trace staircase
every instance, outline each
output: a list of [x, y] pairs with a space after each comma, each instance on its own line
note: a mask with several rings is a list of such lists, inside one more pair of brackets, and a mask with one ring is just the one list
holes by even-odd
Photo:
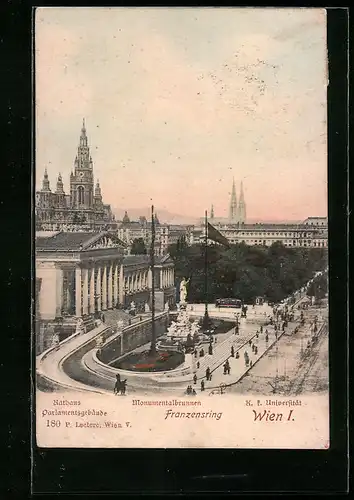
[[122, 310], [116, 309], [112, 310], [108, 310], [103, 313], [105, 318], [105, 324], [108, 326], [112, 326], [116, 327], [118, 321], [123, 321], [125, 327], [129, 324], [129, 320], [131, 320], [134, 318]]

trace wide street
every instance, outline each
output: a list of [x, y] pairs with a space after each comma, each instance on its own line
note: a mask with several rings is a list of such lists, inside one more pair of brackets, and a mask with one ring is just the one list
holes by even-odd
[[[304, 311], [306, 322], [305, 326], [300, 328], [297, 334], [293, 334], [295, 326], [299, 324], [300, 311], [295, 308], [295, 318], [283, 332], [278, 329], [276, 333], [272, 325], [264, 326], [262, 333], [260, 328], [272, 315], [272, 310], [268, 305], [249, 307], [247, 317], [239, 320], [239, 333], [235, 334], [235, 329], [214, 336], [213, 351], [210, 355], [208, 351], [208, 344], [203, 344], [197, 348], [196, 353], [192, 358], [192, 373], [181, 377], [171, 378], [171, 385], [159, 386], [158, 377], [156, 379], [156, 385], [142, 389], [141, 384], [136, 385], [134, 377], [128, 378], [128, 393], [148, 394], [170, 392], [176, 395], [183, 395], [188, 385], [192, 385], [196, 392], [200, 392], [202, 379], [206, 393], [212, 394], [255, 391], [257, 386], [261, 392], [266, 393], [264, 386], [270, 391], [274, 390], [272, 381], [275, 376], [278, 385], [285, 362], [289, 380], [295, 379], [298, 368], [298, 351], [305, 352], [310, 333], [311, 318], [316, 313], [319, 317], [319, 325], [326, 320], [327, 310], [318, 311], [312, 308]], [[104, 324], [87, 334], [75, 336], [62, 343], [60, 347], [38, 360], [38, 370], [59, 385], [80, 390], [90, 390], [103, 393], [112, 393], [114, 382], [114, 375], [99, 366], [95, 370], [89, 369], [94, 359], [92, 356], [96, 349], [94, 340], [104, 328]], [[288, 384], [287, 393], [298, 393], [305, 385], [305, 381], [308, 375], [307, 364], [309, 359], [312, 359], [312, 374], [315, 364], [311, 356], [302, 355], [301, 375], [297, 376], [298, 383], [293, 382], [292, 387]], [[226, 319], [235, 321], [235, 315], [239, 310], [227, 310], [220, 312], [211, 304], [209, 310], [210, 317], [221, 315]], [[191, 315], [201, 315], [205, 308], [201, 303], [188, 306]], [[224, 364], [227, 359], [230, 366], [230, 373], [224, 373]], [[322, 353], [323, 338], [315, 349]], [[206, 368], [210, 368], [211, 380], [206, 380]], [[150, 343], [136, 349], [140, 351], [148, 349]], [[200, 351], [203, 346], [205, 355], [200, 358]], [[195, 384], [193, 379], [194, 373], [197, 379]], [[263, 376], [263, 383], [258, 383]]]

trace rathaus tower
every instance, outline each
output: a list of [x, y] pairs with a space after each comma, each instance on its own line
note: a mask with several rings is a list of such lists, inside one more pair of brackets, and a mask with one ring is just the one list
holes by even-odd
[[109, 205], [103, 203], [100, 185], [98, 179], [95, 185], [92, 159], [90, 153], [86, 131], [85, 120], [83, 120], [77, 153], [74, 163], [74, 167], [70, 175], [70, 194], [65, 194], [62, 176], [59, 172], [57, 180], [56, 191], [51, 191], [47, 170], [45, 168], [41, 191], [36, 191], [36, 229], [41, 230], [76, 230], [81, 227], [87, 230], [102, 230], [103, 227], [108, 228], [107, 224], [114, 222], [114, 216]]
[[74, 172], [71, 173], [70, 178], [70, 192], [71, 208], [76, 209], [91, 209], [94, 205], [94, 187], [93, 164], [89, 149], [85, 125], [85, 120], [83, 120], [78, 151], [74, 164]]

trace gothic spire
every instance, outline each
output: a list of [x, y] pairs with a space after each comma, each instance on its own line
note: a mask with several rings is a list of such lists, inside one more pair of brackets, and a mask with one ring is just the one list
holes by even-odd
[[214, 219], [214, 207], [212, 203], [211, 207], [210, 218], [213, 219]]
[[79, 143], [78, 152], [77, 156], [75, 160], [75, 168], [86, 169], [92, 169], [92, 160], [90, 154], [88, 143], [88, 139], [86, 133], [85, 119], [83, 119]]
[[243, 187], [243, 183], [241, 180], [240, 191], [239, 211], [239, 218], [241, 223], [245, 223], [246, 221], [246, 203], [245, 203]]
[[50, 186], [47, 170], [47, 168], [45, 168], [44, 175], [42, 183], [42, 191], [51, 191]]
[[237, 218], [237, 199], [236, 194], [235, 181], [233, 177], [233, 181], [231, 195], [229, 212], [229, 216], [230, 220], [236, 220]]
[[64, 194], [63, 183], [61, 173], [59, 173], [57, 181], [56, 193]]

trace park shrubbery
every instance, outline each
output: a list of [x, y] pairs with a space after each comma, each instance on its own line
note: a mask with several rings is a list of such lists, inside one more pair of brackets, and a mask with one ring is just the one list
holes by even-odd
[[[214, 302], [216, 298], [229, 297], [239, 298], [248, 303], [253, 303], [256, 297], [262, 296], [270, 301], [279, 302], [304, 285], [313, 275], [317, 271], [324, 269], [327, 265], [327, 250], [323, 248], [297, 248], [285, 247], [282, 243], [276, 242], [271, 247], [249, 246], [243, 243], [236, 244], [227, 249], [218, 245], [208, 246], [208, 302]], [[202, 244], [188, 246], [182, 241], [170, 246], [169, 252], [175, 264], [175, 271], [177, 283], [183, 276], [190, 278], [188, 297], [189, 302], [203, 302], [205, 298], [204, 273], [205, 249]]]

